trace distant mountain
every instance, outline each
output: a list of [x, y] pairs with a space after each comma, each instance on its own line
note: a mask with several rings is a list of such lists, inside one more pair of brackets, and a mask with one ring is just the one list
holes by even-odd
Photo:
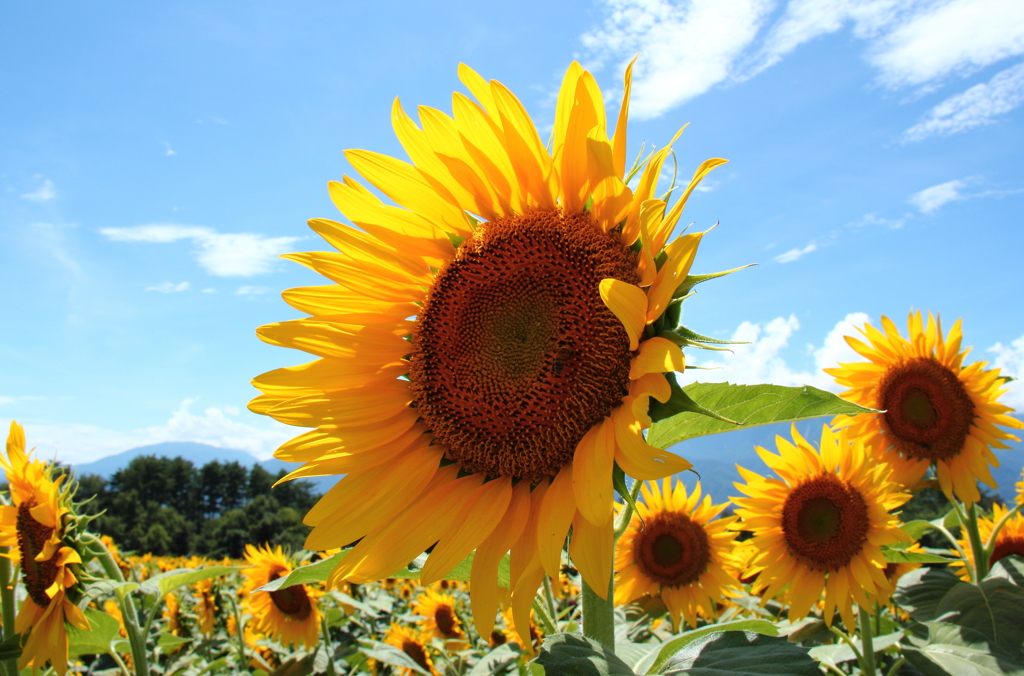
[[[270, 473], [275, 475], [282, 469], [289, 472], [297, 468], [299, 463], [290, 463], [274, 458], [261, 462], [251, 454], [243, 450], [222, 448], [198, 442], [165, 442], [135, 448], [88, 463], [76, 465], [74, 469], [78, 475], [96, 474], [108, 479], [117, 471], [128, 466], [133, 459], [142, 456], [151, 456], [172, 458], [181, 457], [191, 462], [197, 467], [216, 461], [223, 463], [237, 462], [243, 466], [250, 467], [258, 464]], [[306, 480], [313, 484], [313, 492], [323, 494], [338, 481], [338, 477], [314, 477]]]

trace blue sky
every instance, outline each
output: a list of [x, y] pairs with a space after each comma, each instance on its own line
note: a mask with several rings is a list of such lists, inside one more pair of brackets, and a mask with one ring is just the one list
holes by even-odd
[[[685, 216], [700, 228], [722, 223], [704, 242], [695, 268], [703, 273], [755, 262], [758, 266], [704, 287], [687, 303], [685, 319], [698, 332], [754, 342], [714, 362], [722, 368], [705, 379], [831, 386], [819, 369], [847, 356], [841, 337], [855, 323], [887, 314], [902, 324], [910, 307], [941, 312], [946, 324], [961, 316], [975, 358], [996, 362], [1018, 377], [1024, 376], [1024, 318], [1018, 261], [1024, 240], [1024, 4], [1016, 0], [779, 0], [601, 0], [557, 3], [302, 3], [301, 9], [259, 2], [4, 4], [0, 15], [0, 424], [17, 418], [44, 455], [79, 463], [156, 440], [193, 440], [249, 450], [263, 459], [296, 431], [246, 412], [253, 375], [305, 359], [256, 340], [256, 326], [297, 316], [278, 297], [283, 288], [318, 283], [316, 275], [275, 257], [287, 251], [325, 248], [304, 224], [309, 217], [339, 218], [326, 193], [326, 183], [351, 172], [341, 151], [364, 148], [402, 156], [388, 117], [393, 98], [448, 110], [460, 60], [515, 90], [543, 131], [550, 128], [557, 84], [574, 57], [594, 72], [616, 108], [624, 65], [638, 51], [629, 145], [665, 143], [684, 122], [692, 123], [676, 146], [682, 177], [712, 155], [730, 159], [689, 203]], [[1015, 382], [1007, 403], [1024, 409], [1024, 386]], [[693, 354], [689, 363], [710, 363], [705, 354]]]

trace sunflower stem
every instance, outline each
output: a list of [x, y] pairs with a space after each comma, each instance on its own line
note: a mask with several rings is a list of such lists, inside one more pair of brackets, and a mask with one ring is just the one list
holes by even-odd
[[626, 500], [614, 526], [614, 540], [616, 543], [628, 527], [633, 514], [633, 510], [632, 506], [636, 501], [640, 493], [642, 482], [635, 479], [629, 490], [630, 499]]
[[[14, 629], [16, 613], [15, 594], [15, 583], [11, 561], [7, 557], [9, 547], [1, 547], [0, 552], [0, 609], [2, 609], [3, 638], [6, 639], [14, 635]], [[14, 676], [18, 675], [17, 662], [15, 658], [4, 659], [0, 664], [6, 676]]]
[[130, 676], [130, 672], [125, 663], [120, 656], [115, 650], [109, 650], [108, 655], [112, 658], [119, 668], [123, 676]]
[[614, 574], [610, 579], [606, 599], [601, 598], [587, 583], [581, 576], [582, 598], [582, 619], [584, 636], [596, 641], [614, 653], [615, 636], [613, 595], [614, 587]]
[[[122, 588], [115, 589], [115, 595], [120, 606], [124, 624], [131, 648], [136, 676], [149, 676], [148, 659], [145, 643], [146, 636], [142, 635], [135, 606], [130, 593]], [[108, 577], [116, 582], [125, 582], [123, 574], [110, 552], [100, 539], [90, 535], [82, 541], [92, 549]]]
[[248, 666], [248, 659], [246, 655], [246, 646], [244, 634], [244, 628], [238, 602], [233, 594], [228, 594], [232, 607], [232, 612], [235, 618], [236, 632], [238, 637], [239, 651], [239, 665], [240, 671], [245, 672]]
[[544, 595], [548, 612], [553, 624], [557, 625], [558, 615], [555, 604], [551, 582], [549, 577], [545, 575], [543, 583]]
[[856, 641], [850, 636], [833, 625], [828, 627], [829, 631], [838, 637], [848, 645], [854, 654], [859, 664], [862, 664], [863, 658], [860, 650], [857, 646]]
[[896, 661], [887, 673], [887, 676], [896, 676], [900, 669], [906, 662], [906, 658], [901, 658], [897, 661]]
[[858, 617], [860, 628], [860, 635], [862, 646], [862, 658], [860, 664], [862, 673], [868, 676], [875, 676], [876, 673], [871, 616], [867, 609], [862, 606], [858, 606]]
[[996, 540], [1000, 532], [1009, 521], [1024, 508], [1024, 503], [1019, 503], [1012, 509], [1007, 512], [999, 522], [995, 525], [991, 534], [984, 546], [988, 559], [990, 560], [995, 547]]
[[966, 510], [966, 519], [963, 520], [963, 525], [968, 534], [972, 552], [974, 559], [974, 583], [979, 585], [988, 573], [988, 553], [982, 544], [980, 534], [978, 527], [977, 505], [973, 502]]
[[324, 644], [324, 648], [327, 659], [327, 674], [330, 676], [335, 676], [336, 672], [333, 656], [331, 648], [332, 646], [330, 638], [327, 616], [326, 612], [321, 615], [321, 631]]

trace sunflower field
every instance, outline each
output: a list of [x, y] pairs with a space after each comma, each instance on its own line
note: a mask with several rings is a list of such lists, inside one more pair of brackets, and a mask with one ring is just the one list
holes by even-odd
[[[364, 182], [348, 176], [329, 185], [330, 198], [351, 224], [317, 218], [309, 224], [333, 250], [287, 254], [329, 283], [283, 291], [285, 301], [307, 316], [257, 328], [260, 340], [304, 353], [307, 362], [257, 375], [250, 411], [308, 430], [281, 446], [275, 456], [300, 465], [278, 481], [338, 475], [338, 482], [304, 513], [305, 549], [249, 541], [241, 559], [177, 558], [124, 550], [89, 525], [102, 516], [82, 503], [76, 478], [33, 456], [21, 427], [13, 422], [1, 464], [8, 480], [0, 522], [1, 672], [16, 673], [202, 674], [637, 675], [822, 674], [1024, 675], [1024, 480], [1012, 506], [990, 499], [996, 455], [1024, 424], [1000, 401], [1008, 379], [984, 362], [968, 362], [959, 320], [944, 330], [938, 315], [911, 310], [905, 332], [887, 317], [846, 339], [862, 360], [825, 370], [846, 391], [839, 396], [810, 387], [696, 382], [682, 387], [674, 375], [687, 369], [684, 350], [727, 348], [683, 324], [683, 306], [698, 285], [738, 271], [692, 273], [705, 232], [676, 232], [690, 193], [725, 159], [707, 159], [680, 185], [671, 142], [628, 163], [626, 131], [632, 64], [625, 73], [622, 109], [610, 121], [594, 77], [574, 62], [565, 74], [547, 144], [514, 94], [463, 65], [458, 76], [472, 96], [453, 94], [451, 115], [421, 106], [418, 125], [395, 100], [391, 121], [411, 163], [362, 149], [345, 154]], [[787, 421], [792, 431], [758, 452], [767, 469], [740, 467], [734, 496], [705, 495], [696, 468], [682, 456], [689, 438]], [[942, 496], [943, 512], [912, 519], [927, 494]], [[821, 417], [820, 433], [802, 436], [795, 423]]]

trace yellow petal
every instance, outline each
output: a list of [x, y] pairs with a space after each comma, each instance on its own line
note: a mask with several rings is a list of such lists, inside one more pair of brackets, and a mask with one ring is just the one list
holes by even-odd
[[538, 552], [541, 564], [548, 575], [557, 578], [561, 567], [561, 554], [569, 526], [576, 511], [574, 492], [572, 488], [573, 468], [571, 464], [564, 467], [554, 479], [544, 497], [539, 514], [537, 534]]
[[573, 476], [573, 489], [578, 510], [593, 524], [603, 524], [612, 513], [613, 493], [612, 479], [615, 447], [613, 423], [610, 418], [606, 418], [590, 429], [577, 446], [572, 464]]
[[634, 478], [645, 481], [659, 479], [684, 471], [692, 467], [691, 463], [672, 453], [650, 446], [643, 437], [640, 423], [634, 419], [630, 411], [625, 406], [621, 406], [612, 413], [615, 424], [616, 448], [615, 458], [625, 473]]
[[648, 297], [643, 290], [636, 286], [616, 279], [607, 278], [601, 281], [599, 289], [603, 302], [623, 324], [630, 341], [630, 350], [636, 350], [639, 344], [639, 338], [643, 331], [646, 323]]
[[572, 562], [594, 592], [603, 599], [607, 599], [611, 579], [614, 544], [613, 523], [611, 513], [603, 525], [594, 525], [578, 511], [573, 521], [573, 529], [569, 549]]
[[646, 374], [655, 373], [663, 373], [675, 371], [683, 371], [685, 367], [684, 355], [680, 347], [674, 343], [664, 338], [656, 337], [646, 340], [641, 344], [639, 354], [633, 359], [630, 370], [630, 378], [635, 380]]
[[654, 322], [667, 308], [676, 290], [685, 280], [693, 263], [703, 232], [679, 237], [664, 249], [668, 257], [656, 276], [648, 292], [648, 305], [646, 319], [647, 323]]

